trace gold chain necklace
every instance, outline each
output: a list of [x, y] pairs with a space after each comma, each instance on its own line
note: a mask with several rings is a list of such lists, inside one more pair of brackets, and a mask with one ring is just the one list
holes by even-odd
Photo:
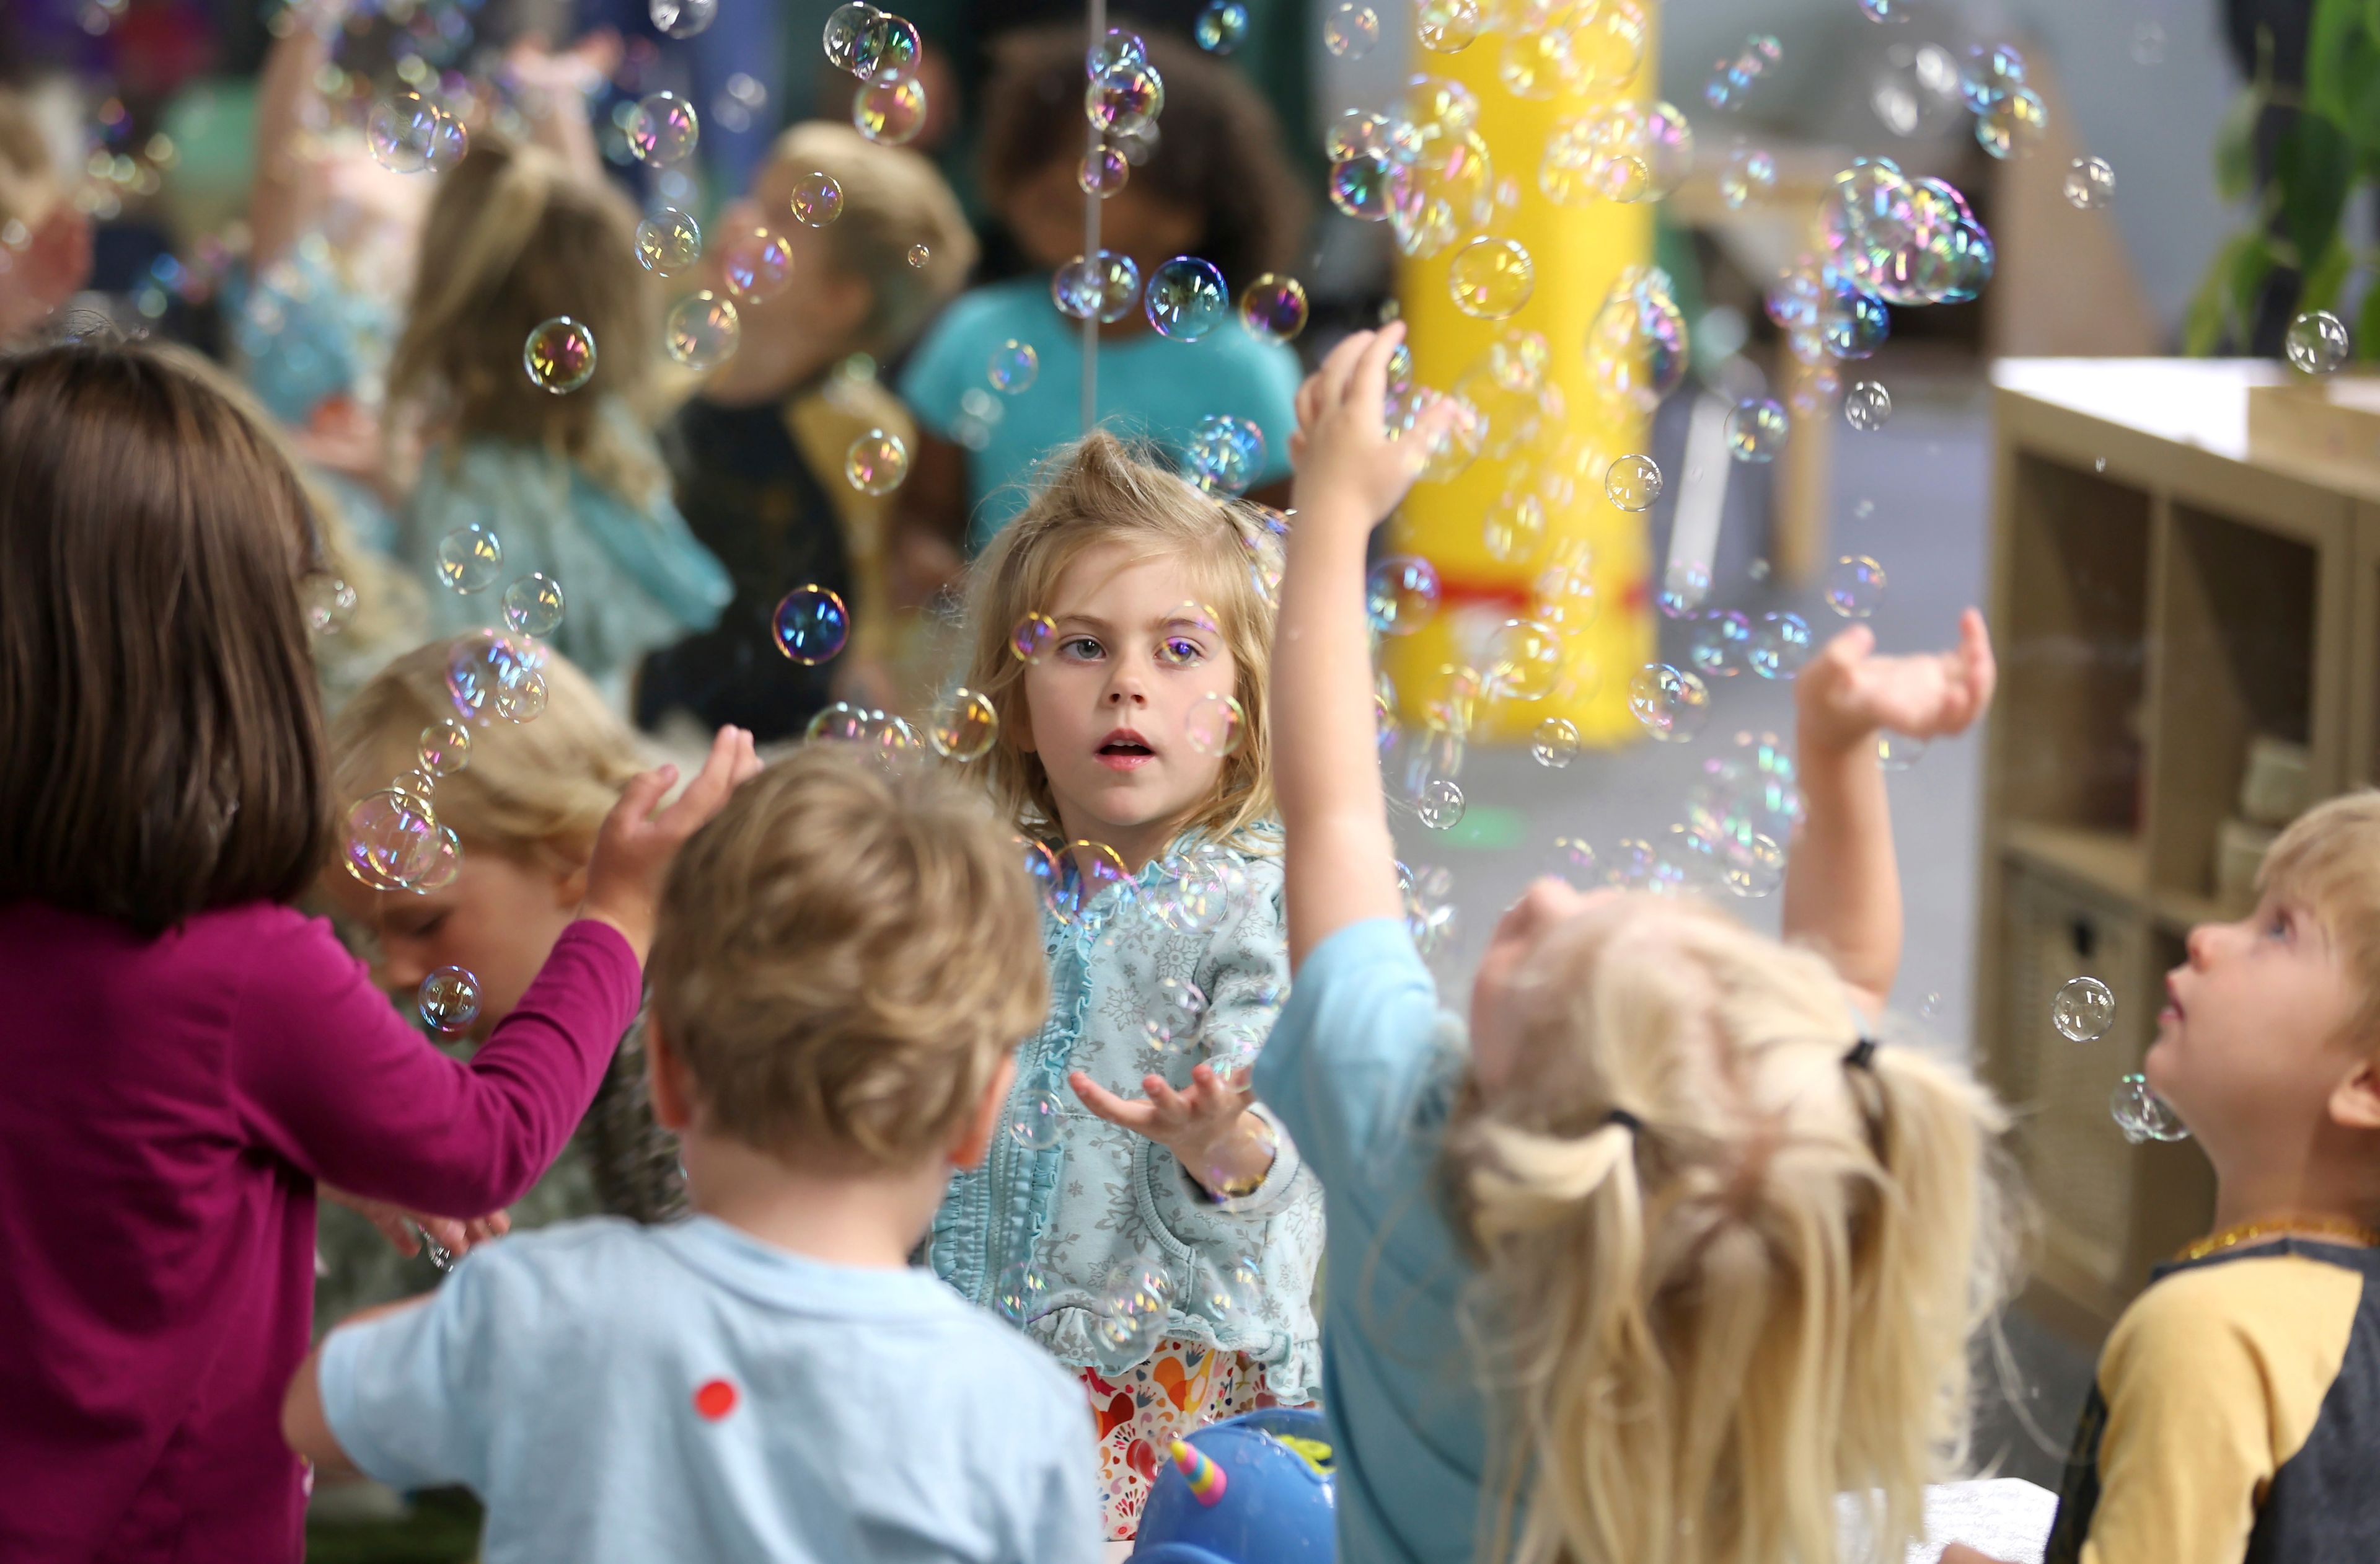
[[2380, 1231], [2339, 1218], [2306, 1216], [2272, 1218], [2243, 1223], [2192, 1242], [2177, 1254], [2177, 1261], [2192, 1261], [2271, 1236], [2289, 1235], [2332, 1237], [2364, 1246], [2380, 1246]]

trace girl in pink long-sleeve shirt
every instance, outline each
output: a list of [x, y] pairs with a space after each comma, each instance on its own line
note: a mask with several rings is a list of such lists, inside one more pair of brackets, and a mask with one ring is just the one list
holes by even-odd
[[290, 908], [328, 855], [327, 764], [299, 597], [317, 552], [303, 492], [273, 442], [195, 367], [164, 350], [78, 343], [0, 361], [0, 1559], [296, 1561], [302, 1551], [302, 1470], [278, 1434], [279, 1399], [309, 1340], [316, 1181], [437, 1217], [474, 1218], [516, 1198], [552, 1159], [587, 1108], [612, 1047], [634, 1012], [661, 879], [671, 853], [756, 766], [748, 734], [724, 729], [700, 777], [656, 818], [669, 770], [637, 777], [602, 830], [581, 911], [513, 1012], [468, 1066], [442, 1055], [403, 1024], [323, 925]]

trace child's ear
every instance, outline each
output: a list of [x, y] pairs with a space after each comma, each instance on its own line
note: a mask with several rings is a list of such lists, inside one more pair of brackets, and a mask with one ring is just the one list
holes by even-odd
[[674, 1134], [683, 1134], [693, 1118], [691, 1084], [686, 1077], [684, 1063], [670, 1046], [657, 1023], [648, 1020], [646, 1037], [649, 1086], [656, 1124]]
[[982, 1161], [999, 1127], [1006, 1100], [1014, 1084], [1016, 1066], [1012, 1054], [1003, 1056], [997, 1070], [951, 1146], [947, 1158], [953, 1167], [971, 1170]]
[[2330, 1118], [2342, 1128], [2366, 1132], [2380, 1131], [2380, 1058], [2368, 1052], [2360, 1058], [2349, 1074], [2335, 1087], [2328, 1103]]

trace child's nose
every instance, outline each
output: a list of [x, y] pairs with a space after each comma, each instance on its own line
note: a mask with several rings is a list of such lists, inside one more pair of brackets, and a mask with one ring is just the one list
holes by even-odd
[[2185, 949], [2190, 966], [2204, 969], [2219, 951], [2220, 943], [2228, 925], [2208, 923], [2194, 926], [2186, 937]]

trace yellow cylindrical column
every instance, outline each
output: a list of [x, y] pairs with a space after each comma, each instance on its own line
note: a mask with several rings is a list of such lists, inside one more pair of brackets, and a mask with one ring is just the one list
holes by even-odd
[[[1391, 527], [1392, 547], [1426, 557], [1438, 568], [1442, 595], [1439, 612], [1415, 634], [1390, 640], [1383, 651], [1404, 721], [1420, 722], [1462, 669], [1485, 671], [1488, 642], [1506, 621], [1530, 618], [1534, 586], [1549, 567], [1584, 556], [1595, 588], [1592, 611], [1565, 618], [1563, 675], [1542, 699], [1477, 701], [1472, 736], [1491, 741], [1524, 737], [1548, 717], [1569, 719], [1587, 743], [1616, 743], [1636, 734], [1624, 699], [1628, 676], [1650, 658], [1654, 637], [1647, 595], [1647, 543], [1642, 517], [1614, 509], [1604, 494], [1604, 471], [1618, 455], [1645, 449], [1647, 419], [1638, 411], [1610, 406], [1592, 387], [1585, 347], [1590, 326], [1621, 272], [1652, 260], [1652, 206], [1600, 200], [1580, 207], [1554, 203], [1538, 187], [1539, 160], [1555, 129], [1598, 101], [1570, 94], [1536, 102], [1512, 95], [1499, 79], [1499, 55], [1508, 40], [1491, 32], [1454, 55], [1417, 53], [1415, 69], [1462, 84], [1478, 100], [1477, 127], [1502, 194], [1488, 234], [1519, 242], [1534, 262], [1534, 290], [1524, 305], [1506, 320], [1476, 320], [1455, 307], [1449, 272], [1468, 238], [1432, 258], [1402, 263], [1399, 291], [1419, 382], [1445, 391], [1487, 359], [1500, 340], [1534, 331], [1546, 340], [1551, 408], [1535, 437], [1502, 455], [1483, 455], [1451, 480], [1416, 484]], [[1531, 551], [1492, 551], [1486, 532], [1500, 497], [1535, 489], [1547, 512], [1544, 539]], [[1654, 76], [1649, 29], [1643, 63], [1628, 92]]]

